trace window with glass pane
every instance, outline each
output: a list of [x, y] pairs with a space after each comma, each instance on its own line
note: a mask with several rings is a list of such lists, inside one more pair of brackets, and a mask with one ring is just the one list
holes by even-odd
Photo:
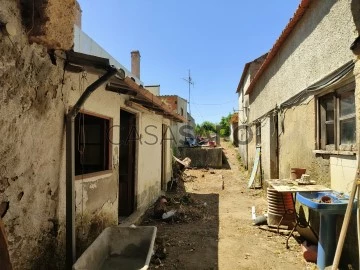
[[339, 98], [340, 113], [339, 117], [340, 131], [340, 144], [343, 145], [355, 144], [356, 140], [356, 136], [355, 107], [355, 102], [354, 91], [352, 91], [341, 94]]
[[318, 101], [319, 107], [319, 145], [320, 149], [329, 150], [353, 150], [356, 140], [356, 129], [355, 108], [354, 85], [353, 83], [343, 87], [332, 93], [319, 97]]
[[260, 145], [261, 143], [261, 123], [257, 123], [256, 126], [256, 145]]
[[335, 131], [334, 118], [335, 120], [334, 109], [335, 105], [333, 104], [335, 103], [334, 96], [333, 94], [329, 94], [323, 98], [323, 106], [325, 115], [326, 139], [325, 138], [326, 145], [331, 145], [335, 143]]

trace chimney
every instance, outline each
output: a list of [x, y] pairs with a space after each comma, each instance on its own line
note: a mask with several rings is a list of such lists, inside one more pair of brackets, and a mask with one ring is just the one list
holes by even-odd
[[137, 50], [131, 52], [131, 73], [135, 75], [139, 80], [140, 78], [140, 52]]

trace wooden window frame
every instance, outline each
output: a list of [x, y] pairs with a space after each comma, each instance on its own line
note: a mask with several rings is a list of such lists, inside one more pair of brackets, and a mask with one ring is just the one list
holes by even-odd
[[[317, 116], [317, 150], [314, 151], [317, 153], [336, 153], [340, 154], [343, 152], [348, 154], [352, 152], [356, 151], [356, 117], [355, 112], [344, 116], [340, 116], [340, 102], [343, 97], [347, 95], [353, 95], [355, 100], [355, 82], [351, 82], [347, 84], [317, 96], [316, 108]], [[354, 129], [355, 135], [355, 141], [350, 144], [340, 144], [341, 136], [340, 125], [341, 121], [347, 120], [353, 118], [355, 119], [355, 125]], [[326, 120], [326, 110], [324, 106], [324, 100], [333, 98], [334, 114], [332, 120]], [[334, 144], [327, 144], [326, 129], [326, 125], [334, 124]], [[356, 105], [354, 100], [354, 106], [356, 112]]]
[[256, 122], [255, 129], [255, 134], [256, 142], [256, 146], [261, 146], [261, 122], [257, 123]]
[[[104, 120], [103, 133], [102, 137], [104, 148], [104, 165], [101, 170], [93, 171], [83, 174], [79, 173], [76, 167], [79, 166], [78, 157], [75, 153], [75, 180], [87, 178], [104, 175], [105, 174], [112, 173], [112, 144], [111, 144], [113, 136], [112, 131], [109, 134], [110, 128], [113, 124], [113, 118], [96, 113], [84, 110], [80, 110], [78, 116], [82, 114], [86, 115], [100, 119]], [[75, 136], [75, 151], [78, 151], [77, 146], [77, 141], [78, 139], [76, 135]], [[77, 133], [76, 129], [78, 126], [76, 122], [78, 118], [75, 121], [75, 134]], [[108, 127], [105, 126], [108, 125]], [[86, 141], [86, 135], [85, 138]], [[86, 147], [85, 150], [86, 152]]]

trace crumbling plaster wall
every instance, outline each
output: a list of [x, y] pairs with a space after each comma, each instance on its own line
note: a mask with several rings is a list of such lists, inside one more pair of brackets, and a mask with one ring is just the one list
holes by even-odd
[[[7, 1], [1, 0], [0, 22], [11, 22], [17, 30], [15, 36], [6, 36], [0, 32], [0, 132], [2, 139], [0, 146], [0, 203], [9, 202], [9, 208], [3, 219], [9, 243], [10, 254], [14, 269], [64, 269], [65, 229], [65, 133], [64, 117], [70, 106], [74, 105], [84, 89], [99, 77], [88, 73], [82, 81], [83, 74], [72, 74], [63, 72], [64, 63], [62, 57], [49, 57], [48, 49], [60, 47], [66, 49], [72, 40], [72, 24], [69, 29], [71, 36], [53, 36], [46, 31], [52, 29], [57, 32], [55, 21], [50, 21], [44, 34], [49, 39], [40, 41], [48, 47], [34, 43], [29, 45], [27, 36], [29, 29], [23, 29], [26, 18], [20, 19], [26, 1]], [[112, 172], [97, 177], [75, 180], [76, 196], [76, 216], [78, 247], [80, 252], [99, 234], [104, 227], [117, 224], [118, 162], [118, 147], [115, 143], [112, 147]], [[143, 206], [160, 193], [160, 159], [151, 152], [161, 149], [160, 145], [154, 150], [146, 148], [144, 155], [141, 149], [138, 154], [147, 165], [138, 169], [143, 173], [137, 181], [145, 183], [140, 191], [144, 194], [141, 202]], [[82, 109], [111, 117], [114, 125], [119, 123], [121, 107], [125, 107], [124, 96], [106, 92], [102, 86], [90, 96]], [[45, 7], [52, 11], [46, 14], [51, 18], [60, 2], [48, 1]], [[169, 123], [161, 116], [152, 115], [161, 134], [161, 122]], [[113, 141], [119, 142], [119, 133], [114, 130]], [[148, 170], [157, 170], [149, 179]], [[66, 10], [72, 1], [63, 3]], [[170, 158], [166, 168], [172, 165]], [[53, 42], [52, 37], [61, 41]], [[59, 20], [64, 17], [54, 16]], [[169, 168], [168, 177], [172, 174]]]
[[73, 44], [73, 30], [75, 21], [79, 21], [79, 17], [82, 15], [76, 0], [31, 0], [33, 1], [25, 0], [19, 0], [22, 12], [23, 23], [29, 36], [31, 41], [45, 45], [48, 49], [61, 49], [68, 50], [72, 48]]
[[62, 142], [64, 138], [64, 117], [66, 109], [66, 99], [62, 87], [63, 62], [59, 58], [56, 66], [52, 63], [45, 47], [35, 44], [29, 45], [22, 25], [20, 11], [16, 1], [7, 1], [1, 0], [0, 20], [5, 23], [10, 22], [15, 26], [16, 34], [9, 37], [0, 32], [0, 132], [1, 136], [0, 151], [0, 202], [9, 202], [9, 208], [3, 219], [5, 225], [9, 246], [10, 254], [14, 269], [44, 269], [49, 266], [51, 260], [53, 269], [62, 267], [55, 262], [61, 262], [58, 240], [61, 234], [60, 221], [58, 217], [60, 184], [59, 179], [62, 148]]

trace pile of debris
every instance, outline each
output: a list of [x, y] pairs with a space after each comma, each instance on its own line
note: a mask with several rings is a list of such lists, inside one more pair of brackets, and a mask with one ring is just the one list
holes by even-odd
[[143, 225], [152, 225], [161, 226], [163, 222], [167, 224], [178, 223], [187, 223], [198, 220], [206, 216], [206, 203], [195, 199], [189, 194], [184, 190], [184, 184], [182, 180], [181, 180], [176, 183], [177, 188], [177, 192], [168, 193], [167, 196], [160, 196], [154, 204], [154, 205], [147, 210], [144, 218], [142, 222]]
[[213, 135], [209, 135], [207, 138], [203, 137], [199, 137], [193, 138], [189, 137], [185, 138], [184, 146], [194, 147], [201, 146], [216, 147], [216, 141], [217, 135], [215, 134], [211, 134]]

